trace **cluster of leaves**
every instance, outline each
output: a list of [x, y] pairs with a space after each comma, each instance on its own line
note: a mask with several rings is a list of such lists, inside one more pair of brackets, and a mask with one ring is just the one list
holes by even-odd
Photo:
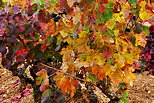
[[149, 35], [145, 38], [147, 38], [146, 42], [147, 40], [147, 43], [145, 47], [143, 49], [141, 53], [141, 58], [140, 59], [145, 62], [146, 68], [143, 69], [151, 71], [152, 74], [154, 74], [154, 51], [153, 47], [154, 49], [154, 44], [153, 39], [154, 41], [153, 37], [154, 39], [154, 24], [152, 24], [149, 29], [150, 31], [150, 35]]
[[15, 75], [18, 70], [17, 67], [23, 64], [28, 64], [33, 68], [31, 71], [36, 84], [40, 86], [40, 92], [46, 92], [52, 86], [51, 82], [55, 81], [56, 86], [61, 89], [62, 93], [69, 94], [72, 98], [80, 86], [82, 80], [86, 83], [96, 84], [97, 82], [106, 78], [110, 78], [110, 85], [119, 85], [120, 83], [131, 84], [136, 76], [132, 73], [138, 63], [139, 55], [142, 46], [144, 47], [146, 43], [145, 37], [148, 33], [146, 26], [141, 26], [141, 23], [148, 19], [153, 14], [152, 3], [140, 0], [122, 0], [118, 1], [114, 0], [78, 0], [80, 1], [72, 0], [3, 0], [3, 2], [7, 4], [0, 12], [0, 51], [2, 54], [2, 65], [13, 72]]

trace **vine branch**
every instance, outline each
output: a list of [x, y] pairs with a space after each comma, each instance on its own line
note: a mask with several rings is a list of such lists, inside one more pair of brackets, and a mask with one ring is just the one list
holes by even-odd
[[49, 68], [57, 71], [68, 75], [68, 76], [76, 79], [84, 82], [89, 83], [96, 86], [96, 84], [92, 83], [93, 82], [87, 81], [85, 80], [74, 76], [68, 73], [64, 72], [60, 70], [47, 65], [43, 63], [40, 63], [41, 65]]

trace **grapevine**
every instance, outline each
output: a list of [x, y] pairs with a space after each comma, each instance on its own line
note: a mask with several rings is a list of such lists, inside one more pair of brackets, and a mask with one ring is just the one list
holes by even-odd
[[[133, 81], [136, 77], [132, 72], [137, 68], [139, 57], [142, 47], [145, 47], [146, 43], [146, 37], [148, 34], [147, 27], [141, 24], [145, 22], [153, 15], [152, 7], [153, 3], [141, 0], [11, 0], [3, 0], [0, 7], [0, 52], [2, 55], [2, 65], [7, 69], [11, 71], [14, 76], [18, 76], [21, 80], [22, 86], [25, 87], [28, 83], [32, 85], [34, 92], [34, 96], [35, 102], [43, 102], [47, 101], [59, 103], [64, 102], [66, 97], [74, 98], [78, 93], [89, 98], [86, 102], [97, 102], [98, 100], [97, 96], [94, 91], [97, 88], [109, 98], [111, 102], [120, 101], [123, 96], [125, 101], [126, 97], [122, 95], [126, 94], [127, 85], [133, 85]], [[117, 91], [113, 92], [109, 89], [113, 86], [118, 87], [123, 84], [123, 88], [119, 88]], [[33, 78], [29, 78], [25, 72], [28, 67]], [[81, 90], [85, 86], [88, 91]], [[49, 95], [44, 96], [45, 92]]]

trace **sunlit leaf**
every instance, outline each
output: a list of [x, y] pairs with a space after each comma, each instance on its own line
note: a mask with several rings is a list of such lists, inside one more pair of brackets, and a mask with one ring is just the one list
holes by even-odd
[[150, 15], [143, 7], [140, 9], [139, 17], [144, 21], [148, 19]]
[[105, 24], [107, 27], [108, 28], [111, 30], [115, 27], [116, 23], [114, 20], [109, 20], [111, 21], [106, 22], [106, 24]]
[[63, 38], [67, 37], [69, 34], [67, 33], [63, 30], [62, 30], [60, 31], [59, 31]]

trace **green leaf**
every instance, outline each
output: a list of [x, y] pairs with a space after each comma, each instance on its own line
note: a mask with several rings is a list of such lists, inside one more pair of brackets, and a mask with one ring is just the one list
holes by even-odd
[[129, 101], [127, 99], [123, 98], [121, 99], [122, 103], [128, 103]]
[[87, 56], [85, 54], [84, 56], [83, 54], [82, 59], [86, 60]]
[[41, 84], [44, 77], [44, 75], [41, 76], [36, 78], [36, 85], [40, 85]]
[[136, 38], [134, 36], [131, 40], [132, 44], [135, 45]]
[[38, 60], [43, 58], [43, 53], [39, 51], [37, 53], [35, 50], [35, 53], [34, 58]]
[[42, 93], [42, 97], [45, 97], [43, 98], [48, 97], [49, 97], [51, 92], [51, 89], [49, 88], [47, 89]]
[[112, 18], [112, 9], [106, 9], [106, 13], [103, 15], [102, 20], [104, 22]]
[[115, 37], [114, 32], [114, 28], [113, 30], [107, 29], [109, 30], [105, 33], [107, 34], [111, 36], [111, 37]]
[[128, 92], [126, 91], [124, 91], [122, 97], [125, 98], [128, 96]]
[[119, 88], [120, 88], [124, 89], [126, 84], [124, 83], [120, 83], [118, 87]]
[[107, 61], [108, 63], [112, 63], [111, 59], [108, 59]]
[[89, 76], [89, 77], [93, 83], [95, 81], [95, 77], [90, 71]]
[[130, 0], [127, 2], [131, 3], [135, 4], [133, 3], [138, 3], [138, 0]]
[[114, 5], [115, 4], [111, 1], [110, 0], [108, 4], [103, 4], [108, 8], [112, 8]]
[[144, 31], [148, 36], [150, 32], [149, 31], [149, 27], [147, 26], [142, 26], [143, 31]]
[[56, 3], [56, 0], [51, 0], [51, 3], [54, 4]]

